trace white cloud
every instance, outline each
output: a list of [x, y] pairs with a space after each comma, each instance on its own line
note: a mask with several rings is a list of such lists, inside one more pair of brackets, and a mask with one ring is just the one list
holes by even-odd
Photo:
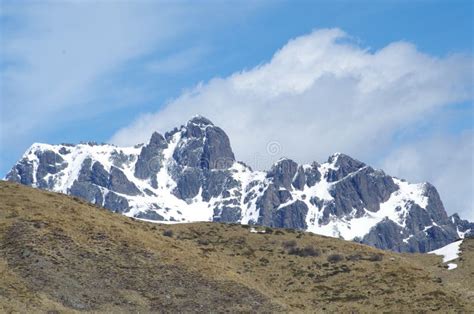
[[385, 159], [382, 166], [388, 172], [392, 174], [415, 182], [424, 181], [429, 181], [437, 188], [439, 192], [447, 210], [450, 214], [458, 212], [462, 218], [474, 221], [474, 183], [473, 179], [474, 163], [473, 155], [474, 149], [474, 132], [470, 131], [457, 136], [436, 136], [432, 138], [418, 141], [404, 145], [393, 152]]
[[[199, 113], [208, 117], [217, 124], [223, 126], [230, 136], [238, 158], [256, 165], [255, 155], [264, 156], [266, 144], [271, 141], [280, 141], [283, 154], [301, 161], [309, 161], [324, 158], [329, 152], [343, 151], [365, 157], [370, 155], [388, 141], [394, 133], [423, 119], [425, 115], [450, 104], [468, 99], [472, 96], [469, 83], [472, 64], [470, 59], [459, 56], [452, 56], [440, 59], [419, 52], [410, 44], [401, 42], [392, 44], [379, 51], [372, 52], [350, 43], [346, 35], [338, 29], [316, 31], [291, 41], [275, 54], [271, 61], [250, 70], [234, 74], [226, 78], [216, 78], [205, 84], [201, 84], [172, 101], [158, 112], [141, 116], [135, 122], [116, 133], [112, 141], [121, 144], [130, 144], [147, 140], [153, 130], [165, 131]], [[280, 156], [274, 156], [271, 160], [258, 162], [261, 169]]]
[[[335, 151], [345, 152], [365, 161], [376, 162], [391, 149], [394, 136], [407, 128], [415, 128], [418, 123], [426, 123], [427, 117], [453, 104], [472, 99], [472, 60], [470, 56], [453, 55], [441, 58], [428, 55], [419, 51], [411, 43], [395, 42], [375, 52], [356, 45], [352, 39], [339, 29], [323, 29], [291, 40], [273, 56], [269, 62], [248, 70], [241, 71], [225, 78], [217, 78], [197, 86], [171, 101], [160, 111], [140, 116], [130, 125], [118, 131], [112, 138], [113, 143], [128, 145], [147, 141], [152, 131], [156, 130], [164, 132], [198, 114], [206, 116], [225, 129], [229, 136], [237, 158], [257, 168], [266, 168], [282, 155], [300, 162], [321, 161]], [[267, 143], [278, 141], [281, 150], [276, 154], [267, 154]], [[423, 178], [421, 173], [415, 180], [423, 181], [432, 177]]]

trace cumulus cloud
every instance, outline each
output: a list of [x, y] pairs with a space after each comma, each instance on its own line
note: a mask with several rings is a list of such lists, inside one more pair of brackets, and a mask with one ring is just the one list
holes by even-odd
[[[202, 114], [224, 128], [229, 135], [237, 157], [255, 168], [264, 169], [280, 157], [290, 157], [299, 162], [307, 162], [324, 159], [333, 152], [345, 152], [365, 161], [374, 162], [390, 148], [395, 135], [406, 128], [416, 128], [417, 123], [426, 123], [427, 117], [453, 104], [472, 99], [472, 60], [470, 56], [454, 55], [440, 58], [419, 52], [413, 44], [405, 42], [395, 42], [377, 51], [362, 47], [341, 29], [321, 29], [292, 40], [274, 54], [271, 60], [254, 68], [239, 72], [224, 78], [215, 78], [206, 83], [202, 83], [169, 102], [162, 110], [140, 116], [130, 125], [118, 131], [111, 140], [115, 144], [128, 145], [147, 141], [152, 131], [156, 130], [164, 132], [198, 114]], [[269, 143], [276, 143], [279, 150], [267, 151]], [[421, 174], [413, 178], [424, 180], [432, 177]]]
[[135, 122], [116, 133], [111, 141], [120, 144], [129, 144], [146, 141], [153, 130], [165, 131], [197, 114], [202, 114], [225, 128], [231, 138], [234, 149], [239, 158], [254, 165], [258, 162], [256, 156], [265, 155], [266, 144], [272, 141], [278, 141], [282, 149], [280, 154], [259, 163], [258, 167], [265, 167], [283, 154], [304, 162], [324, 158], [329, 152], [342, 151], [355, 154], [363, 157], [368, 156], [389, 140], [394, 133], [423, 119], [425, 115], [445, 106], [471, 98], [469, 82], [472, 65], [469, 58], [458, 56], [437, 58], [421, 53], [411, 44], [402, 42], [394, 43], [378, 51], [373, 52], [353, 44], [345, 33], [338, 29], [324, 29], [292, 40], [276, 53], [270, 61], [255, 68], [236, 73], [226, 78], [216, 78], [207, 83], [198, 85], [170, 102], [161, 111], [140, 116]]
[[414, 181], [428, 181], [436, 186], [447, 208], [448, 212], [452, 213], [456, 212], [460, 213], [461, 217], [474, 221], [474, 184], [473, 180], [474, 162], [473, 156], [474, 148], [474, 131], [467, 131], [458, 136], [435, 136], [432, 138], [420, 140], [415, 142], [403, 145], [391, 153], [384, 161], [382, 165], [388, 172], [399, 177]]

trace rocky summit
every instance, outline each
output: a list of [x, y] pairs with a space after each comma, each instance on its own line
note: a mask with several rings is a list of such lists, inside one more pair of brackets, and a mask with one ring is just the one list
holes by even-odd
[[211, 221], [296, 229], [358, 242], [379, 248], [402, 252], [426, 252], [434, 250], [474, 232], [474, 223], [463, 220], [457, 215], [448, 216], [436, 188], [429, 183], [413, 184], [386, 174], [346, 155], [338, 153], [333, 155], [324, 163], [299, 164], [291, 159], [280, 159], [267, 171], [255, 171], [243, 163], [235, 160], [228, 136], [223, 130], [204, 117], [196, 116], [184, 125], [164, 134], [153, 133], [149, 142], [131, 147], [118, 147], [113, 145], [92, 143], [51, 145], [47, 144], [33, 144], [7, 174], [5, 179], [30, 186], [80, 197], [92, 203], [127, 216], [154, 221], [181, 222]]

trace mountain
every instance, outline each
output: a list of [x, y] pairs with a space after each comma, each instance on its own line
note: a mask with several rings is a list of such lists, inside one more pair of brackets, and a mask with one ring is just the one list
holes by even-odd
[[356, 243], [294, 230], [221, 223], [199, 223], [166, 225], [141, 221], [116, 214], [77, 198], [2, 181], [0, 187], [0, 313], [64, 313], [89, 312], [93, 313], [218, 312], [304, 313], [327, 312], [367, 313], [380, 312], [470, 312], [474, 306], [474, 284], [472, 277], [474, 254], [474, 239], [465, 239], [459, 247], [459, 257], [452, 261], [458, 266], [450, 271], [439, 256], [428, 254], [401, 254], [377, 249]]
[[450, 243], [473, 231], [474, 225], [456, 216], [448, 217], [436, 188], [429, 183], [413, 184], [388, 175], [344, 154], [333, 154], [325, 163], [299, 164], [289, 159], [280, 159], [267, 171], [255, 171], [243, 163], [236, 161], [228, 137], [224, 131], [203, 116], [196, 116], [184, 125], [163, 135], [155, 132], [148, 143], [129, 147], [119, 147], [107, 144], [85, 143], [77, 145], [65, 144], [57, 145], [33, 144], [6, 176], [7, 180], [30, 186], [80, 197], [92, 203], [129, 216], [154, 221], [181, 222], [209, 221], [261, 225], [272, 227], [292, 228], [363, 243], [379, 248], [402, 252], [429, 252]]

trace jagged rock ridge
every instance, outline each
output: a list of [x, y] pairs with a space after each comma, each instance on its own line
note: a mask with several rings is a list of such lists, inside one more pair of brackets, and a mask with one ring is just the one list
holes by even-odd
[[300, 165], [289, 159], [282, 159], [275, 163], [269, 171], [254, 171], [243, 163], [235, 160], [228, 137], [223, 130], [204, 117], [196, 116], [185, 125], [164, 134], [153, 133], [148, 144], [131, 147], [92, 144], [64, 145], [33, 144], [7, 175], [5, 179], [35, 187], [82, 197], [90, 202], [129, 216], [147, 220], [180, 222], [203, 221], [229, 222], [301, 229], [320, 234], [357, 241], [380, 248], [403, 252], [428, 252], [443, 246], [467, 234], [473, 233], [473, 224], [461, 219], [456, 215], [448, 217], [436, 188], [428, 183], [414, 184], [392, 177], [344, 154], [334, 154], [323, 164]]

